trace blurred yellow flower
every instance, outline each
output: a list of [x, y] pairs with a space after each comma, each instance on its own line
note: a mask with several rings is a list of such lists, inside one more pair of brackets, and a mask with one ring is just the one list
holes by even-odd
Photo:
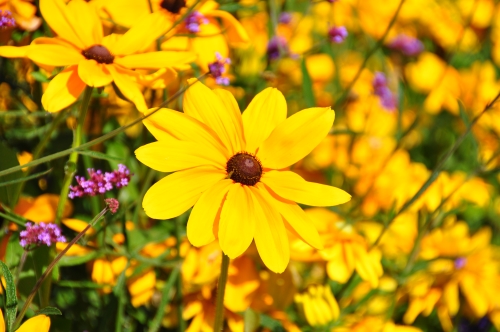
[[[27, 320], [15, 331], [18, 332], [31, 332], [35, 331], [40, 332], [49, 332], [51, 322], [49, 317], [45, 315], [37, 315]], [[5, 332], [5, 322], [3, 313], [0, 309], [0, 332]]]
[[182, 52], [145, 52], [150, 45], [169, 28], [170, 24], [162, 15], [155, 14], [147, 15], [123, 35], [112, 34], [108, 36], [103, 36], [103, 30], [99, 17], [93, 7], [83, 0], [72, 0], [67, 5], [61, 0], [40, 0], [40, 11], [50, 27], [57, 33], [58, 37], [53, 38], [43, 37], [37, 39], [29, 46], [16, 48], [11, 46], [0, 47], [0, 56], [9, 57], [26, 57], [43, 67], [67, 67], [51, 80], [42, 98], [43, 107], [50, 112], [58, 112], [76, 101], [86, 86], [101, 87], [113, 82], [126, 99], [132, 101], [141, 112], [147, 109], [143, 96], [137, 84], [137, 76], [133, 69], [158, 69], [169, 68], [171, 77], [175, 76], [172, 66], [188, 63], [195, 59], [193, 54]]
[[344, 203], [350, 200], [350, 195], [342, 190], [325, 185], [308, 182], [294, 172], [281, 170], [297, 162], [309, 153], [327, 134], [333, 124], [334, 112], [329, 108], [310, 108], [297, 113], [287, 119], [286, 100], [277, 89], [268, 88], [256, 96], [242, 115], [234, 98], [228, 91], [216, 89], [212, 91], [201, 83], [191, 80], [192, 85], [185, 93], [183, 104], [185, 114], [163, 108], [143, 122], [158, 141], [144, 146], [136, 150], [136, 157], [144, 164], [158, 171], [175, 173], [164, 178], [151, 187], [144, 197], [143, 206], [148, 216], [155, 219], [168, 219], [180, 215], [194, 205], [187, 226], [187, 237], [194, 246], [203, 246], [217, 239], [224, 253], [231, 258], [239, 257], [254, 240], [260, 255], [267, 267], [276, 272], [283, 272], [288, 264], [290, 252], [285, 223], [297, 232], [307, 243], [316, 248], [322, 247], [317, 231], [309, 222], [303, 211], [295, 202], [315, 206], [330, 206]]
[[294, 300], [298, 308], [299, 312], [307, 321], [312, 326], [322, 326], [338, 319], [340, 311], [337, 302], [334, 297], [329, 286], [317, 285], [312, 285], [308, 287], [307, 292], [296, 294]]

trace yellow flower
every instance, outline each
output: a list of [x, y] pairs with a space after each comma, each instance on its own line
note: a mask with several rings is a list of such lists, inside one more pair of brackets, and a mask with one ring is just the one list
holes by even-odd
[[299, 311], [311, 326], [322, 326], [338, 319], [340, 311], [338, 304], [333, 295], [329, 286], [313, 285], [308, 287], [307, 292], [295, 295], [295, 302], [298, 307]]
[[194, 246], [203, 246], [217, 239], [224, 253], [231, 258], [241, 256], [254, 240], [260, 256], [268, 268], [275, 272], [284, 272], [290, 256], [286, 224], [296, 231], [307, 243], [316, 248], [323, 246], [316, 230], [303, 211], [295, 202], [315, 206], [330, 206], [344, 203], [350, 200], [350, 195], [342, 190], [325, 185], [307, 182], [297, 174], [283, 169], [297, 162], [309, 153], [327, 134], [333, 124], [334, 112], [329, 108], [310, 108], [297, 113], [287, 119], [286, 100], [277, 89], [268, 88], [256, 96], [242, 115], [234, 97], [225, 90], [211, 90], [199, 82], [191, 81], [192, 85], [184, 95], [184, 113], [163, 109], [143, 122], [158, 141], [144, 146], [136, 150], [136, 157], [144, 164], [158, 171], [175, 173], [165, 177], [150, 188], [144, 197], [143, 206], [147, 215], [155, 219], [170, 219], [182, 214], [194, 205], [187, 226], [187, 237]]
[[299, 239], [293, 241], [291, 247], [293, 260], [310, 261], [327, 261], [326, 271], [331, 279], [341, 283], [346, 283], [351, 276], [355, 269], [362, 279], [370, 282], [373, 287], [377, 287], [379, 278], [384, 273], [381, 264], [381, 252], [377, 249], [369, 250], [368, 241], [355, 231], [352, 225], [347, 224], [341, 220], [335, 213], [323, 208], [312, 208], [305, 211], [315, 227], [319, 232], [322, 241], [325, 245], [324, 250], [316, 250], [307, 246]]
[[195, 59], [192, 54], [183, 52], [144, 52], [151, 44], [169, 28], [170, 24], [163, 16], [154, 13], [143, 18], [123, 35], [112, 34], [108, 36], [103, 36], [103, 30], [99, 17], [93, 7], [83, 0], [73, 0], [66, 5], [63, 0], [40, 0], [40, 10], [48, 25], [57, 33], [58, 37], [52, 38], [38, 38], [29, 46], [16, 48], [11, 46], [0, 47], [0, 56], [9, 57], [26, 57], [44, 67], [67, 67], [63, 71], [53, 78], [42, 98], [43, 107], [50, 112], [57, 112], [74, 103], [87, 85], [91, 87], [102, 87], [113, 82], [123, 95], [141, 111], [147, 110], [144, 98], [136, 82], [141, 79], [132, 69], [157, 69], [168, 68], [187, 63]]
[[[31, 332], [35, 331], [40, 332], [49, 332], [51, 322], [49, 317], [45, 315], [38, 315], [29, 319], [22, 324], [15, 332]], [[3, 313], [0, 309], [0, 332], [5, 332], [5, 322]]]

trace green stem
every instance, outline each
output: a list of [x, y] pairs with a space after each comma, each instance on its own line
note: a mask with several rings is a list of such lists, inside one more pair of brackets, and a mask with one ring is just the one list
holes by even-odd
[[218, 284], [216, 302], [216, 307], [214, 328], [214, 332], [218, 332], [222, 331], [224, 320], [224, 297], [228, 274], [229, 261], [230, 261], [229, 257], [223, 253], [222, 256], [221, 270]]
[[14, 323], [14, 331], [19, 326], [29, 306], [33, 300], [38, 290], [41, 286], [43, 282], [51, 272], [55, 266], [59, 261], [75, 243], [81, 239], [89, 229], [95, 225], [110, 209], [106, 206], [86, 227], [56, 256], [54, 260], [50, 263], [45, 271], [37, 281], [35, 285], [26, 300], [21, 310]]
[[169, 303], [169, 294], [172, 288], [175, 281], [180, 278], [179, 274], [180, 270], [179, 264], [171, 273], [166, 284], [165, 285], [162, 291], [162, 297], [156, 313], [151, 323], [149, 328], [149, 332], [156, 332], [160, 329], [162, 320], [165, 314], [165, 308]]
[[16, 289], [19, 282], [20, 276], [20, 274], [23, 268], [27, 258], [28, 252], [27, 250], [24, 250], [20, 260], [18, 268], [17, 268], [15, 281]]
[[[178, 311], [177, 311], [179, 326], [178, 324], [178, 329], [180, 332], [184, 332], [186, 328], [186, 323], [183, 318], [183, 286], [182, 277], [180, 277], [175, 280], [177, 281], [176, 286], [177, 290], [176, 295], [176, 299]], [[175, 221], [176, 232], [176, 236], [177, 240], [176, 243], [177, 257], [180, 262], [181, 258], [181, 243], [182, 239], [181, 232], [182, 227], [181, 226], [181, 221], [179, 217]]]
[[[146, 115], [135, 120], [126, 125], [116, 129], [102, 136], [87, 143], [81, 145], [77, 148], [70, 148], [41, 158], [25, 164], [14, 167], [9, 168], [0, 172], [0, 177], [9, 174], [19, 171], [26, 167], [32, 167], [56, 159], [72, 154], [74, 152], [84, 151], [88, 148], [105, 141], [121, 133], [127, 129], [133, 126], [149, 117], [159, 111], [163, 107], [167, 105], [178, 97], [183, 93], [193, 84], [197, 82], [196, 80], [195, 82], [188, 84], [185, 88], [180, 90], [165, 102], [151, 111], [151, 112]], [[208, 74], [204, 74], [197, 78], [199, 80]]]
[[[59, 225], [63, 214], [64, 209], [68, 196], [69, 190], [74, 174], [76, 170], [76, 166], [78, 159], [78, 153], [76, 150], [71, 153], [68, 161], [65, 167], [65, 175], [57, 209], [55, 223]], [[76, 130], [75, 129], [73, 141], [72, 148], [75, 149], [79, 148], [82, 142], [83, 129], [85, 121], [86, 115], [91, 99], [93, 88], [88, 86], [85, 89], [80, 107]]]

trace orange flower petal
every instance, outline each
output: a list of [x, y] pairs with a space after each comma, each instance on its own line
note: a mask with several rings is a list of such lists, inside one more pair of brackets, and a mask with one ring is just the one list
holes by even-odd
[[42, 97], [42, 104], [45, 110], [52, 112], [57, 112], [69, 106], [75, 102], [83, 91], [85, 87], [85, 83], [79, 78], [77, 71], [77, 66], [71, 66], [60, 73], [53, 78]]

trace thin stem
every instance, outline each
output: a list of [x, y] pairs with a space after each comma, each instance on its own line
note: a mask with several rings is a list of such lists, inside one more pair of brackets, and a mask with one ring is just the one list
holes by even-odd
[[[63, 214], [65, 205], [68, 197], [69, 189], [73, 176], [76, 171], [76, 166], [78, 159], [78, 153], [76, 150], [71, 153], [68, 161], [65, 168], [65, 176], [62, 187], [58, 204], [55, 222], [57, 224], [59, 224]], [[75, 149], [79, 148], [82, 142], [83, 128], [89, 104], [91, 99], [93, 88], [88, 86], [87, 86], [84, 91], [82, 102], [80, 106], [79, 114], [76, 129], [74, 133], [72, 148]]]
[[21, 310], [14, 323], [14, 331], [19, 326], [29, 306], [34, 299], [35, 295], [43, 282], [51, 272], [55, 266], [59, 261], [75, 243], [79, 241], [91, 227], [92, 227], [109, 211], [109, 207], [105, 207], [75, 238], [62, 250], [48, 266], [45, 271], [37, 281], [35, 285], [26, 300]]
[[395, 23], [402, 7], [405, 1], [406, 0], [401, 0], [394, 15], [393, 16], [389, 24], [381, 38], [377, 41], [376, 45], [367, 53], [361, 65], [353, 79], [344, 90], [341, 96], [337, 100], [335, 104], [334, 109], [336, 109], [345, 99], [356, 82], [359, 78], [368, 61], [383, 44], [390, 30]]
[[[176, 286], [177, 290], [176, 295], [176, 300], [178, 309], [177, 312], [179, 324], [177, 329], [181, 332], [184, 332], [186, 328], [185, 322], [182, 316], [183, 310], [183, 285], [182, 278], [180, 277], [176, 279], [177, 283]], [[182, 227], [181, 226], [181, 222], [180, 218], [176, 218], [175, 224], [176, 228], [176, 237], [177, 239], [176, 244], [177, 256], [178, 260], [181, 260], [181, 231]]]
[[227, 281], [229, 262], [230, 260], [228, 256], [222, 253], [222, 257], [221, 270], [217, 289], [216, 302], [216, 307], [214, 328], [214, 332], [222, 331], [224, 320], [224, 304], [223, 306], [224, 299], [225, 289]]
[[[86, 149], [103, 142], [121, 133], [127, 129], [146, 119], [157, 112], [163, 107], [167, 105], [178, 97], [183, 93], [193, 84], [197, 82], [198, 81], [188, 84], [185, 88], [180, 90], [165, 102], [161, 104], [146, 115], [135, 120], [126, 125], [116, 129], [106, 134], [87, 143], [81, 145], [77, 148], [70, 148], [27, 163], [19, 166], [9, 168], [0, 172], [0, 177], [9, 174], [19, 171], [26, 167], [32, 167], [59, 158], [69, 155], [74, 152], [83, 151]], [[208, 74], [204, 74], [196, 79], [199, 80]]]
[[16, 289], [19, 282], [20, 276], [20, 274], [23, 268], [27, 258], [28, 252], [27, 250], [24, 250], [20, 260], [16, 273], [15, 281]]
[[162, 320], [165, 314], [165, 308], [169, 303], [169, 294], [172, 288], [175, 281], [180, 278], [179, 274], [180, 270], [180, 265], [178, 265], [171, 273], [166, 284], [164, 286], [162, 293], [162, 297], [156, 313], [151, 323], [149, 328], [149, 332], [156, 332], [160, 329]]

